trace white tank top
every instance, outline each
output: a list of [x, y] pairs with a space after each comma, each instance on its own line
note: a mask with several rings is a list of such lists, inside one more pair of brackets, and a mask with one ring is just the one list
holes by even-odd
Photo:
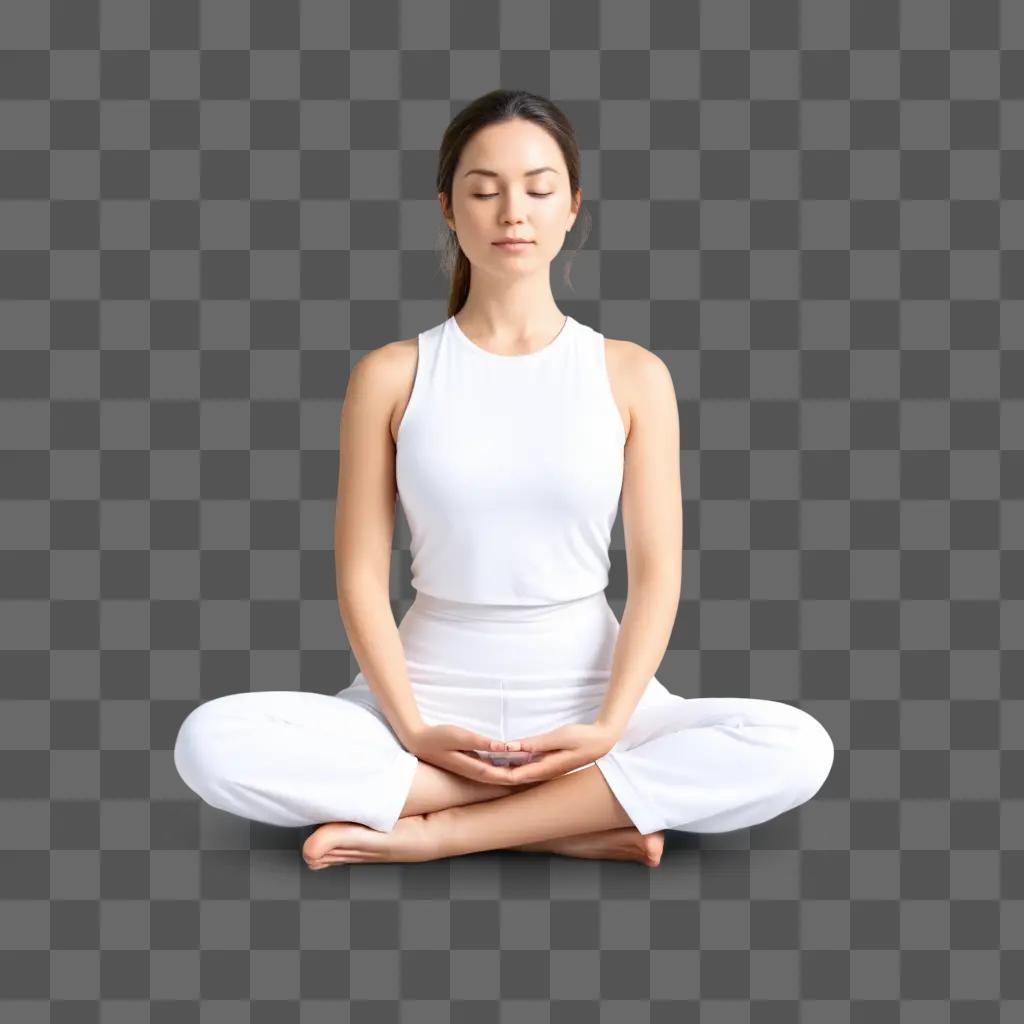
[[469, 340], [452, 317], [418, 335], [418, 358], [413, 390], [397, 433], [396, 474], [398, 493], [411, 532], [412, 586], [419, 592], [461, 602], [526, 605], [545, 604], [577, 599], [605, 589], [609, 578], [609, 544], [622, 486], [625, 432], [607, 373], [604, 336], [569, 316], [556, 338], [542, 349], [520, 357], [492, 354]]

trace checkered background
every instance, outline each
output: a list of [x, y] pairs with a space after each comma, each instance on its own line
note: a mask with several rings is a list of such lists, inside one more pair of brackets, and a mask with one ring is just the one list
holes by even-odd
[[[535, 1], [4, 0], [0, 7], [0, 740], [0, 1018], [7, 1024], [466, 1022], [1006, 1024], [1024, 1015], [1024, 661], [1024, 384], [1024, 3], [1014, 0]], [[748, 695], [794, 702], [822, 720], [837, 744], [833, 773], [812, 802], [752, 830], [701, 836], [670, 832], [660, 868], [501, 851], [426, 863], [306, 869], [299, 852], [304, 833], [251, 823], [202, 804], [177, 777], [170, 754], [178, 725], [198, 701], [252, 688], [334, 692], [356, 673], [335, 601], [332, 548], [339, 410], [351, 365], [361, 352], [437, 324], [446, 316], [434, 176], [441, 131], [464, 102], [500, 85], [551, 96], [578, 128], [592, 230], [564, 287], [561, 258], [551, 274], [559, 307], [587, 324], [655, 349], [671, 368], [680, 394], [686, 547], [683, 602], [659, 678], [682, 696]], [[399, 518], [391, 583], [397, 615], [410, 601], [407, 522]], [[612, 604], [620, 614], [627, 580], [620, 520], [613, 544]]]

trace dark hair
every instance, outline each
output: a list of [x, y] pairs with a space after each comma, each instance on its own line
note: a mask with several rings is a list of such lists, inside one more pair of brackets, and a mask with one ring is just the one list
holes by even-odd
[[[573, 198], [580, 186], [581, 164], [579, 149], [574, 129], [562, 111], [547, 98], [522, 90], [494, 90], [472, 101], [453, 118], [444, 132], [439, 152], [436, 191], [444, 194], [449, 213], [452, 206], [452, 189], [454, 172], [463, 148], [475, 133], [486, 126], [518, 118], [529, 121], [547, 130], [560, 147], [568, 171], [570, 194]], [[455, 231], [446, 224], [442, 227], [441, 250], [441, 263], [450, 280], [448, 316], [454, 316], [465, 303], [469, 292], [471, 265], [458, 243]], [[579, 251], [589, 232], [589, 217], [586, 218], [581, 239], [575, 251]], [[565, 266], [565, 282], [571, 288], [570, 276], [572, 256]], [[585, 216], [582, 207], [577, 216]]]

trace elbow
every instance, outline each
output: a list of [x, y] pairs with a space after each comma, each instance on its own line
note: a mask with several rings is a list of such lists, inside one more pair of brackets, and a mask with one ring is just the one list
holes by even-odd
[[628, 594], [642, 594], [645, 598], [668, 604], [677, 609], [681, 600], [682, 588], [681, 573], [664, 565], [649, 568], [638, 572], [630, 573], [628, 585]]
[[674, 556], [663, 549], [649, 551], [643, 554], [634, 553], [631, 558], [627, 552], [627, 573], [629, 586], [680, 595], [682, 583], [682, 553], [680, 549]]
[[356, 568], [350, 567], [344, 571], [339, 571], [336, 575], [336, 589], [339, 604], [344, 606], [354, 600], [364, 601], [368, 596], [389, 595], [388, 579], [386, 574], [382, 574], [370, 568]]

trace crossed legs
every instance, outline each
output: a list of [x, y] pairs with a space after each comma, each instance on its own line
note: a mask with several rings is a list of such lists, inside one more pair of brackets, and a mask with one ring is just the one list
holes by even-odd
[[474, 792], [459, 781], [455, 800], [429, 796], [429, 782], [413, 795], [410, 808], [434, 807], [399, 818], [390, 834], [341, 822], [313, 835], [306, 855], [315, 860], [335, 851], [343, 861], [431, 859], [494, 849], [555, 849], [551, 843], [564, 845], [566, 838], [633, 827], [632, 821], [648, 823], [642, 834], [655, 834], [666, 820], [686, 821], [689, 831], [718, 832], [750, 827], [799, 806], [817, 793], [832, 770], [834, 743], [820, 722], [801, 710], [783, 703], [753, 698], [697, 698], [689, 700], [660, 701], [638, 709], [629, 723], [630, 738], [614, 758], [501, 795], [492, 787]]
[[533, 849], [595, 857], [594, 842], [628, 834], [632, 843], [658, 835], [668, 821], [686, 822], [687, 831], [712, 832], [748, 828], [810, 800], [827, 778], [835, 755], [832, 740], [820, 722], [790, 705], [752, 698], [701, 698], [653, 701], [635, 710], [616, 756], [552, 779], [511, 787], [477, 783], [409, 757], [396, 759], [394, 737], [382, 719], [351, 701], [298, 691], [259, 691], [218, 697], [197, 707], [182, 724], [174, 747], [174, 763], [183, 781], [213, 807], [282, 827], [325, 821], [302, 847], [307, 862], [319, 862], [329, 855], [345, 860], [423, 860], [493, 849]]
[[[326, 823], [308, 837], [302, 854], [312, 869], [357, 860], [393, 859], [386, 854], [399, 854], [394, 859], [430, 859], [496, 848], [538, 852], [550, 852], [575, 857], [638, 860], [654, 867], [659, 863], [665, 836], [660, 832], [643, 837], [616, 801], [596, 765], [552, 780], [510, 786], [474, 781], [422, 761], [418, 764], [410, 792], [393, 833], [381, 833], [354, 823]], [[579, 819], [567, 812], [566, 801], [578, 802], [581, 798], [588, 804], [588, 812]], [[518, 798], [518, 794], [563, 782], [558, 791], [532, 795], [524, 805]], [[421, 856], [409, 847], [425, 845], [428, 856]], [[497, 827], [504, 841], [494, 842], [493, 835]], [[489, 807], [469, 807], [487, 803]]]

